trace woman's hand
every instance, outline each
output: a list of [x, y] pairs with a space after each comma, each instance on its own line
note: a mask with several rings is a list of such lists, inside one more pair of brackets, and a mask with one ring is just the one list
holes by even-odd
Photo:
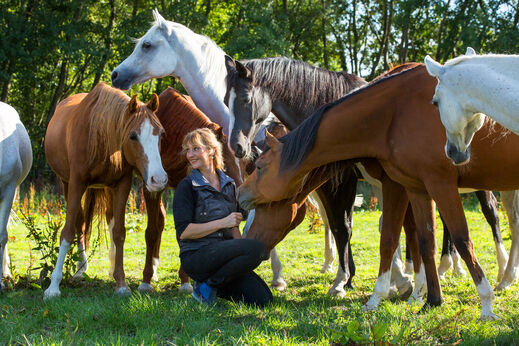
[[242, 214], [238, 212], [233, 212], [226, 217], [221, 219], [222, 221], [222, 228], [230, 228], [234, 227], [239, 226], [240, 223], [242, 219]]

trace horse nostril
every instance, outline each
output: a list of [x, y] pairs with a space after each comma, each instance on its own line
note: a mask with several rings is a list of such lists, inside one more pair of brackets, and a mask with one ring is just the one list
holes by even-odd
[[118, 73], [115, 71], [113, 71], [111, 75], [111, 78], [112, 82], [116, 80], [118, 76]]

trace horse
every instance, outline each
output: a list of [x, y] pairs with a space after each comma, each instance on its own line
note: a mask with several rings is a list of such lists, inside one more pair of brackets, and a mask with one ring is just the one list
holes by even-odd
[[[226, 56], [226, 65], [228, 73], [226, 97], [235, 120], [232, 130], [230, 143], [235, 152], [247, 152], [251, 147], [251, 140], [256, 137], [261, 124], [269, 117], [272, 111], [288, 128], [292, 129], [326, 103], [333, 101], [350, 91], [365, 84], [361, 78], [341, 72], [331, 72], [300, 61], [287, 58], [267, 58], [238, 61]], [[498, 280], [502, 277], [508, 258], [502, 242], [497, 215], [496, 201], [492, 199], [491, 192], [479, 192], [477, 196], [493, 232], [499, 267]], [[454, 260], [456, 272], [463, 276], [463, 268], [458, 265], [456, 253], [447, 231], [444, 237], [440, 269], [442, 276]], [[341, 194], [330, 190], [328, 183], [321, 187], [329, 193], [324, 197], [333, 202], [334, 207], [341, 206], [342, 194], [355, 194], [357, 181], [350, 181], [350, 185], [342, 187]], [[409, 279], [400, 271], [401, 261], [398, 251], [395, 255], [393, 266], [396, 281], [401, 292], [409, 290]], [[335, 233], [347, 232], [351, 238], [351, 227], [344, 228], [342, 220], [345, 210], [352, 210], [351, 205], [346, 204], [335, 213], [336, 218], [334, 224], [339, 226], [339, 230], [334, 229]], [[368, 176], [360, 165], [359, 168], [364, 178], [374, 187], [376, 192], [381, 191], [380, 183]], [[406, 64], [394, 68], [390, 73], [395, 73], [418, 64]]]
[[[56, 265], [51, 275], [51, 284], [44, 293], [44, 299], [60, 296], [59, 284], [62, 278], [62, 270], [66, 255], [76, 233], [78, 237], [78, 249], [80, 253], [80, 260], [75, 277], [79, 277], [86, 269], [85, 240], [88, 236], [94, 205], [103, 205], [102, 195], [107, 196], [106, 207], [106, 216], [111, 237], [115, 245], [115, 265], [113, 273], [116, 283], [116, 294], [123, 295], [129, 294], [130, 290], [126, 284], [123, 263], [123, 248], [125, 237], [124, 219], [127, 199], [130, 191], [133, 170], [141, 177], [149, 191], [156, 192], [163, 190], [166, 186], [168, 177], [161, 164], [159, 149], [160, 139], [164, 131], [155, 113], [159, 107], [157, 95], [153, 94], [148, 104], [137, 101], [137, 96], [129, 97], [121, 91], [100, 83], [87, 94], [83, 93], [70, 96], [59, 103], [46, 131], [44, 149], [49, 165], [62, 181], [67, 205], [65, 224], [60, 237], [60, 247]], [[85, 203], [81, 206], [81, 199], [86, 192]], [[96, 194], [95, 188], [105, 188]]]
[[7, 244], [8, 236], [7, 227], [11, 210], [17, 187], [21, 184], [26, 177], [32, 165], [32, 151], [30, 139], [26, 130], [16, 110], [11, 106], [0, 101], [0, 261], [2, 261], [0, 268], [0, 294], [3, 286], [2, 281], [3, 276], [11, 276], [8, 265], [9, 259], [7, 249]]
[[384, 215], [380, 245], [381, 259], [378, 277], [374, 292], [364, 309], [375, 309], [380, 299], [387, 296], [391, 258], [396, 248], [405, 213], [410, 201], [415, 220], [427, 282], [427, 300], [423, 308], [440, 305], [442, 297], [434, 256], [436, 250], [434, 200], [448, 227], [456, 247], [467, 266], [475, 284], [482, 304], [481, 319], [497, 319], [492, 310], [494, 293], [476, 258], [457, 188], [471, 188], [485, 190], [510, 190], [519, 188], [519, 179], [514, 172], [519, 165], [518, 154], [513, 150], [519, 146], [519, 137], [508, 132], [497, 124], [492, 128], [487, 124], [474, 137], [471, 162], [464, 166], [456, 166], [444, 155], [442, 142], [446, 139], [437, 108], [429, 102], [434, 93], [435, 81], [428, 73], [424, 65], [418, 66], [380, 79], [324, 107], [279, 141], [268, 134], [267, 139], [270, 149], [262, 154], [256, 162], [256, 169], [237, 190], [241, 207], [250, 208], [262, 203], [280, 200], [293, 196], [302, 188], [302, 182], [314, 168], [341, 160], [362, 160], [369, 173], [381, 177], [383, 185]]
[[[127, 58], [113, 70], [111, 75], [112, 85], [117, 88], [126, 89], [130, 88], [132, 84], [143, 82], [147, 80], [171, 75], [177, 77], [191, 96], [198, 108], [208, 116], [214, 122], [222, 126], [225, 135], [230, 135], [234, 120], [225, 103], [227, 71], [225, 65], [225, 52], [206, 36], [198, 35], [183, 25], [178, 23], [167, 21], [157, 11], [153, 10], [154, 23], [145, 35], [139, 39], [131, 55]], [[286, 284], [279, 275], [275, 273], [273, 283], [277, 287], [284, 288]], [[341, 254], [345, 244], [336, 243]], [[273, 263], [273, 267], [281, 269], [281, 262]], [[272, 255], [270, 260], [275, 260], [278, 256]]]
[[[165, 135], [162, 140], [160, 152], [163, 166], [168, 176], [168, 187], [175, 189], [178, 184], [187, 174], [188, 162], [182, 151], [182, 142], [185, 135], [189, 132], [202, 127], [209, 128], [214, 132], [221, 143], [226, 144], [227, 139], [219, 125], [214, 123], [184, 96], [173, 88], [169, 87], [159, 95], [159, 108], [156, 114], [164, 129]], [[147, 247], [145, 267], [143, 273], [143, 280], [139, 287], [139, 291], [152, 291], [151, 280], [155, 275], [159, 260], [160, 243], [166, 214], [161, 201], [161, 193], [150, 193], [144, 188], [144, 195], [148, 217], [148, 223], [145, 233]], [[241, 172], [235, 161], [234, 156], [227, 145], [222, 145], [226, 173], [235, 180], [237, 185], [241, 184]], [[189, 276], [179, 267], [179, 274], [181, 281], [180, 291], [193, 291], [189, 282]]]
[[465, 164], [470, 158], [470, 144], [476, 131], [482, 127], [486, 119], [485, 115], [489, 117], [515, 133], [519, 135], [519, 117], [517, 111], [519, 104], [517, 97], [519, 90], [519, 55], [476, 55], [475, 51], [469, 47], [466, 54], [448, 61], [442, 66], [427, 55], [425, 62], [428, 71], [432, 76], [437, 78], [438, 82], [432, 101], [439, 109], [442, 122], [445, 127], [447, 140], [445, 147], [445, 154], [456, 164]]

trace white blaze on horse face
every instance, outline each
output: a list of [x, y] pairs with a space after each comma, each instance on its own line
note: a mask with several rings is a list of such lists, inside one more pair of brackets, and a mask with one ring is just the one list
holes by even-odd
[[154, 134], [154, 131], [157, 132], [155, 128], [152, 125], [149, 119], [146, 119], [141, 126], [139, 137], [139, 141], [143, 148], [144, 155], [147, 159], [146, 175], [142, 175], [147, 178], [146, 185], [147, 189], [151, 192], [159, 191], [165, 188], [168, 181], [167, 173], [164, 171], [161, 160], [159, 149], [159, 133]]
[[229, 145], [232, 136], [232, 132], [234, 127], [235, 122], [234, 107], [234, 103], [236, 99], [236, 94], [234, 88], [231, 88], [229, 92], [229, 96], [228, 105], [230, 117], [229, 122], [229, 137], [228, 135]]

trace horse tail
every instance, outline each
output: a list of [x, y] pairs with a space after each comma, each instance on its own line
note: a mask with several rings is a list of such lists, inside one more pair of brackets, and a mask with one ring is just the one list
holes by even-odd
[[86, 192], [83, 204], [83, 217], [85, 224], [84, 234], [85, 238], [85, 250], [88, 250], [89, 245], [90, 241], [91, 231], [91, 227], [94, 215], [96, 215], [100, 225], [104, 217], [107, 205], [108, 195], [108, 191], [105, 189], [100, 189], [88, 188]]

